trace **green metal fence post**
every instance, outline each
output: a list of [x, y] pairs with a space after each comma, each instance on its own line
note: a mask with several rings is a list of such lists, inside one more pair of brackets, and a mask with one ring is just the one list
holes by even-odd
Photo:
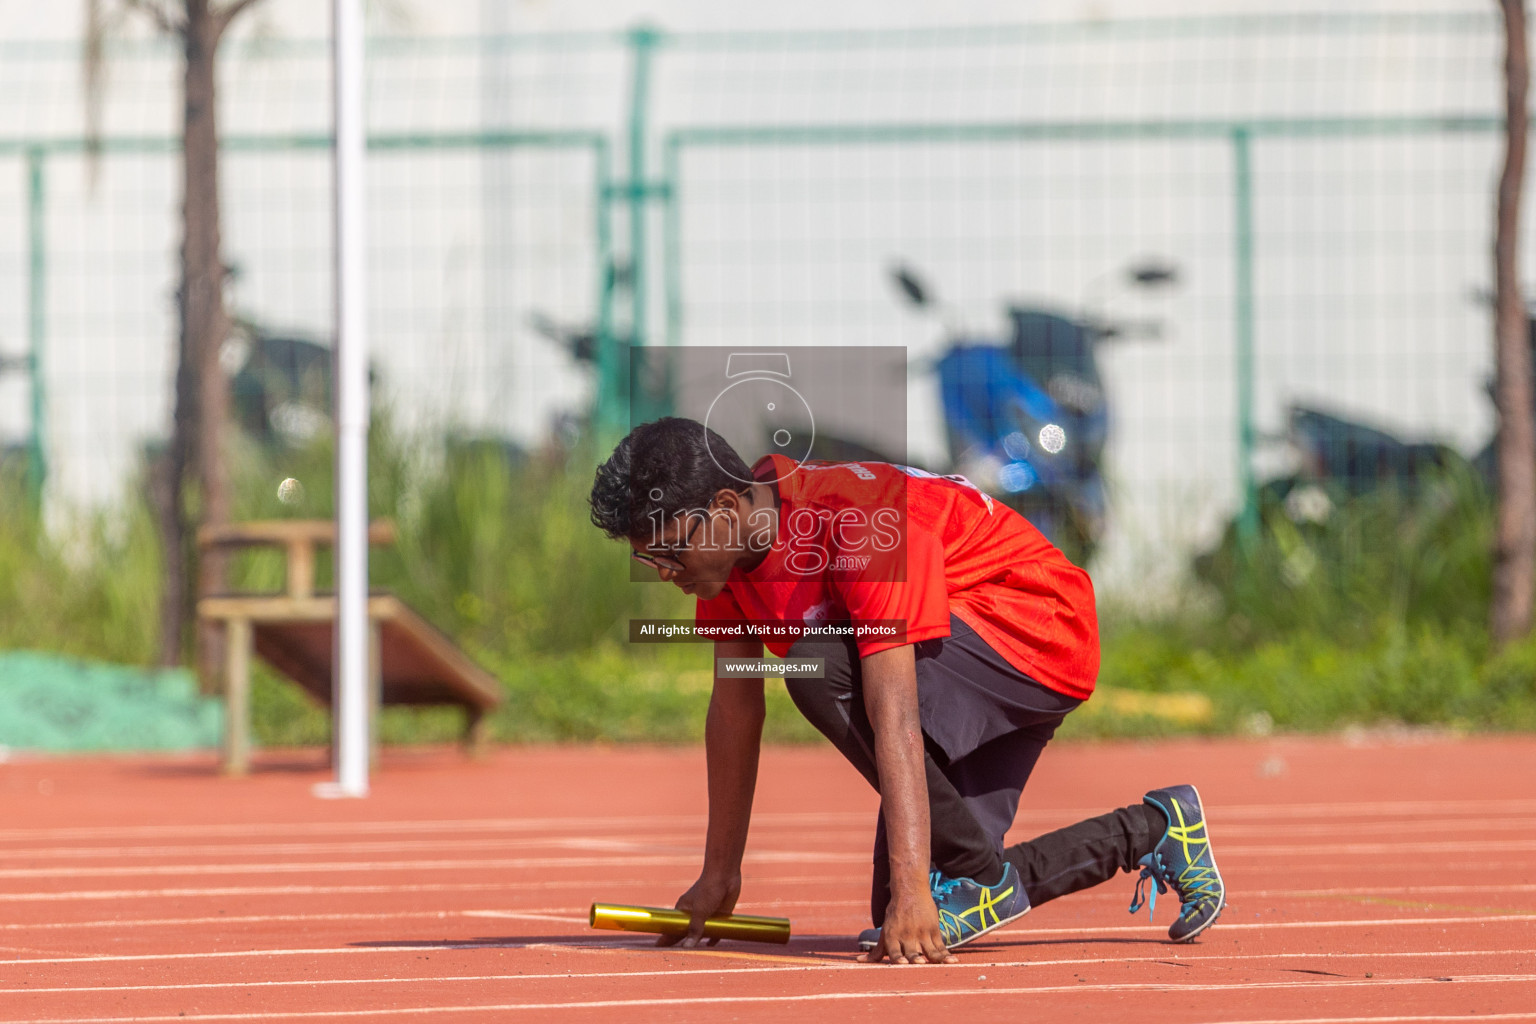
[[47, 474], [45, 435], [46, 431], [46, 404], [44, 351], [46, 318], [45, 206], [44, 151], [40, 148], [31, 148], [27, 152], [29, 268], [28, 310], [30, 402], [31, 427], [28, 445], [27, 478], [29, 493], [35, 506], [40, 508]]
[[680, 181], [680, 148], [676, 135], [667, 135], [664, 151], [664, 209], [665, 213], [664, 236], [665, 245], [663, 270], [665, 281], [666, 303], [666, 337], [669, 347], [680, 344], [683, 311], [681, 276], [681, 215], [678, 192]]
[[[647, 256], [646, 207], [648, 196], [646, 173], [648, 134], [649, 91], [653, 53], [661, 38], [660, 32], [653, 27], [641, 25], [631, 30], [628, 37], [632, 53], [632, 68], [628, 130], [628, 182], [624, 192], [629, 214], [629, 285], [631, 312], [628, 344], [630, 352], [646, 345], [647, 332]], [[628, 429], [628, 380], [631, 358], [614, 360], [616, 372], [606, 384], [597, 417], [599, 422], [622, 432]]]
[[614, 383], [621, 375], [620, 362], [614, 327], [615, 270], [612, 232], [612, 170], [609, 146], [604, 138], [595, 151], [595, 221], [598, 279], [597, 327], [595, 341], [596, 389], [593, 401], [593, 419], [600, 446], [609, 440], [615, 424], [610, 422]]
[[634, 317], [631, 343], [639, 348], [646, 342], [646, 223], [646, 165], [647, 161], [649, 89], [653, 51], [660, 37], [656, 29], [646, 26], [637, 26], [630, 34], [633, 57], [628, 147], [629, 168], [628, 195], [630, 218], [630, 268]]
[[1259, 516], [1253, 461], [1255, 442], [1254, 411], [1254, 308], [1251, 136], [1248, 126], [1237, 126], [1232, 132], [1235, 207], [1234, 211], [1235, 275], [1234, 289], [1236, 389], [1238, 428], [1238, 470], [1243, 502], [1238, 522], [1240, 540], [1245, 544], [1251, 543], [1258, 534]]

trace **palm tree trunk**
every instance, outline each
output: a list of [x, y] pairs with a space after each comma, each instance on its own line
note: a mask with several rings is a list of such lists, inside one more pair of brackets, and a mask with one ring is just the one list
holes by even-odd
[[[184, 87], [183, 157], [182, 338], [182, 365], [193, 367], [194, 378], [186, 396], [178, 395], [196, 402], [195, 435], [181, 438], [183, 453], [196, 459], [202, 524], [223, 524], [229, 521], [230, 507], [228, 470], [223, 449], [229, 402], [227, 380], [218, 357], [230, 328], [223, 297], [225, 268], [222, 262], [215, 60], [222, 24], [205, 0], [186, 0]], [[205, 688], [212, 689], [221, 661], [221, 636], [209, 627], [198, 629], [198, 669]], [[215, 593], [226, 589], [226, 557], [211, 551], [197, 558], [198, 593]]]
[[1495, 402], [1498, 416], [1497, 461], [1499, 486], [1496, 543], [1490, 628], [1494, 642], [1499, 647], [1526, 635], [1531, 629], [1533, 596], [1536, 591], [1536, 430], [1533, 426], [1533, 408], [1530, 330], [1519, 283], [1518, 236], [1528, 122], [1527, 95], [1529, 79], [1524, 0], [1502, 0], [1506, 41], [1506, 157], [1499, 186], [1494, 254], [1496, 285], [1496, 369]]

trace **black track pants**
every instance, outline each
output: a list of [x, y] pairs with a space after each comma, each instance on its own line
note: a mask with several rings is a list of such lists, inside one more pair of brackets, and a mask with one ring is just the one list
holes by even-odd
[[[956, 616], [951, 618], [951, 637], [916, 644], [919, 710], [924, 736], [933, 865], [947, 875], [992, 883], [1002, 872], [1005, 859], [1017, 868], [1032, 906], [1106, 880], [1122, 870], [1131, 870], [1162, 836], [1167, 823], [1159, 811], [1147, 803], [1125, 807], [1004, 849], [1003, 836], [1013, 823], [1021, 793], [1043, 749], [1067, 713], [1081, 702], [1042, 686], [1010, 665]], [[795, 644], [789, 656], [824, 658], [824, 678], [787, 680], [788, 691], [800, 711], [878, 791], [873, 732], [864, 706], [858, 650], [850, 639], [810, 637]], [[890, 897], [888, 848], [883, 813], [876, 824], [871, 902], [872, 920], [880, 926]]]

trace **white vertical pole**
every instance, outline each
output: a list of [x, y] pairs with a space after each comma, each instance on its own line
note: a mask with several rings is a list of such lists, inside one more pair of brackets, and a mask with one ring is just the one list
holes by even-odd
[[336, 316], [335, 386], [336, 400], [336, 572], [338, 607], [333, 676], [333, 727], [336, 731], [337, 796], [366, 797], [369, 786], [370, 728], [370, 637], [367, 616], [368, 553], [367, 530], [367, 436], [370, 416], [367, 365], [364, 204], [365, 170], [364, 37], [363, 0], [334, 0], [334, 33]]

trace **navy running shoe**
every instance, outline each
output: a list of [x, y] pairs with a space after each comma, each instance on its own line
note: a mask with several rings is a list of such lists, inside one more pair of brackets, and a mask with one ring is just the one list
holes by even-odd
[[935, 870], [930, 877], [933, 898], [939, 911], [941, 927], [948, 948], [953, 950], [1029, 912], [1030, 903], [1013, 865], [1005, 861], [1002, 879], [989, 887], [967, 878], [948, 878]]
[[[954, 949], [1027, 913], [1030, 905], [1012, 864], [1005, 862], [1003, 875], [999, 882], [989, 887], [966, 878], [950, 879], [937, 870], [930, 872], [931, 894], [939, 911], [942, 932], [948, 949]], [[870, 952], [878, 945], [881, 931], [878, 927], [862, 930], [858, 937], [858, 948], [864, 952]]]
[[1139, 860], [1142, 868], [1130, 908], [1134, 915], [1145, 902], [1149, 907], [1149, 920], [1155, 912], [1156, 896], [1172, 888], [1180, 899], [1180, 913], [1169, 929], [1170, 940], [1181, 943], [1191, 941], [1214, 923], [1225, 905], [1225, 887], [1214, 860], [1205, 817], [1198, 793], [1193, 786], [1181, 785], [1148, 792], [1143, 800], [1164, 813], [1169, 823], [1167, 831], [1151, 852]]

